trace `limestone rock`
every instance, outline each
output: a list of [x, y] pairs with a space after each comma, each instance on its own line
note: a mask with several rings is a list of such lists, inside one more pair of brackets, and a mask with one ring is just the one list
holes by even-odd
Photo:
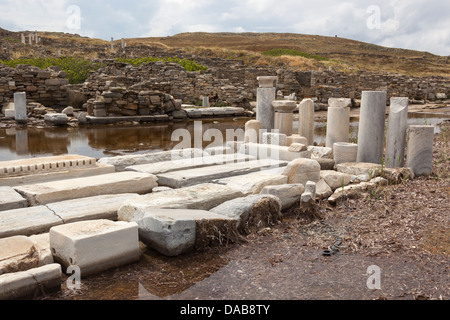
[[49, 113], [44, 116], [44, 120], [47, 124], [57, 126], [64, 126], [68, 124], [69, 120], [67, 114], [59, 113]]
[[0, 239], [0, 274], [19, 272], [38, 267], [39, 265], [39, 255], [35, 246], [35, 242], [29, 238], [24, 236], [14, 236], [8, 238]]
[[264, 187], [260, 194], [267, 194], [275, 196], [279, 198], [281, 202], [282, 206], [282, 210], [286, 210], [290, 208], [298, 202], [305, 189], [305, 187], [301, 184], [284, 184], [280, 185], [273, 185]]
[[320, 179], [320, 172], [321, 168], [319, 163], [315, 160], [301, 158], [303, 159], [298, 159], [291, 161], [285, 169], [282, 175], [286, 175], [288, 178], [288, 183], [292, 184], [293, 183], [299, 183], [305, 185], [309, 181], [318, 182]]
[[320, 174], [321, 178], [328, 184], [333, 191], [343, 186], [347, 186], [350, 183], [351, 177], [349, 174], [339, 172], [330, 170], [322, 170]]

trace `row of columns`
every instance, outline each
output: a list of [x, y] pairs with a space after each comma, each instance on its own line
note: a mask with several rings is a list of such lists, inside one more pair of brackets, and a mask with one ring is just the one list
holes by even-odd
[[[389, 168], [404, 167], [404, 162], [407, 136], [409, 132], [406, 167], [411, 167], [416, 175], [428, 175], [432, 173], [432, 162], [434, 127], [425, 125], [420, 126], [407, 124], [409, 99], [404, 97], [394, 97], [390, 99], [390, 108], [387, 131], [386, 127], [387, 95], [385, 91], [363, 91], [362, 94], [357, 145], [349, 142], [350, 128], [350, 113], [351, 99], [329, 99], [327, 124], [326, 147], [332, 148], [336, 163], [349, 162], [360, 162], [381, 164]], [[260, 124], [260, 129], [269, 132], [275, 129], [280, 134], [291, 136], [293, 132], [293, 113], [297, 106], [295, 101], [285, 100], [276, 100], [276, 89], [274, 85], [278, 77], [259, 77], [258, 80], [260, 85], [257, 91], [257, 120]], [[299, 106], [299, 123], [298, 134], [307, 139], [309, 145], [314, 144], [314, 102], [310, 99], [304, 99]]]

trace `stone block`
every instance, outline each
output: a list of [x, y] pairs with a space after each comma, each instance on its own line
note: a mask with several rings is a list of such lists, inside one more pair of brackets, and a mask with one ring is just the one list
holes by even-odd
[[55, 261], [61, 263], [64, 268], [73, 265], [79, 267], [83, 277], [109, 269], [138, 261], [140, 257], [138, 229], [138, 225], [133, 222], [115, 222], [108, 220], [92, 220], [73, 223], [55, 227], [50, 230], [50, 245]]
[[260, 194], [269, 194], [277, 197], [280, 199], [282, 206], [282, 210], [286, 210], [290, 208], [298, 202], [305, 189], [305, 187], [301, 184], [283, 184], [281, 185], [272, 185], [264, 187]]
[[197, 184], [213, 182], [213, 180], [255, 172], [269, 168], [286, 166], [288, 162], [266, 159], [261, 160], [256, 160], [219, 165], [211, 166], [207, 167], [190, 169], [186, 170], [157, 174], [159, 185], [174, 188], [180, 188], [190, 186]]
[[176, 256], [198, 249], [215, 244], [222, 244], [236, 237], [237, 231], [237, 220], [207, 211], [201, 210], [175, 209], [167, 209], [149, 208], [134, 216], [133, 220], [138, 224], [140, 238], [143, 243], [150, 247], [167, 256]]

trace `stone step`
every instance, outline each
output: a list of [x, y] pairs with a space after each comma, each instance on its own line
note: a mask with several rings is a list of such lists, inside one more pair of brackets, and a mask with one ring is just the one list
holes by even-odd
[[223, 165], [219, 165], [201, 168], [165, 173], [157, 175], [159, 185], [174, 188], [180, 188], [199, 184], [212, 182], [213, 180], [255, 172], [274, 167], [282, 167], [287, 166], [288, 162], [286, 161], [273, 160], [269, 159], [265, 159], [263, 160], [256, 160]]
[[128, 155], [122, 156], [101, 158], [98, 162], [100, 164], [106, 164], [115, 166], [116, 171], [124, 171], [127, 167], [144, 164], [149, 164], [167, 161], [171, 161], [175, 160], [184, 159], [194, 158], [198, 157], [209, 156], [209, 154], [200, 149], [190, 148], [191, 149], [177, 150], [165, 151], [153, 153], [134, 155]]
[[51, 227], [63, 224], [85, 220], [104, 219], [117, 220], [117, 212], [120, 207], [126, 200], [138, 196], [138, 194], [116, 194], [114, 195], [104, 195], [70, 200], [39, 206], [31, 207], [0, 212], [0, 238], [4, 238], [18, 235], [29, 236], [49, 231]]
[[139, 227], [140, 240], [148, 246], [167, 256], [177, 256], [191, 251], [197, 249], [202, 249], [214, 245], [220, 245], [229, 241], [235, 241], [238, 233], [237, 226], [238, 220], [204, 210], [172, 209], [147, 208], [132, 218], [137, 223]]
[[28, 206], [28, 203], [26, 199], [25, 199], [11, 187], [0, 187], [0, 211], [11, 210], [16, 209], [23, 208]]
[[29, 174], [22, 176], [0, 178], [0, 186], [8, 186], [13, 187], [23, 185], [34, 184], [55, 181], [69, 179], [79, 178], [112, 173], [116, 171], [114, 166], [103, 164], [98, 164], [94, 167], [70, 167], [65, 171], [49, 172]]
[[136, 193], [141, 194], [150, 193], [154, 187], [157, 187], [157, 179], [155, 175], [128, 171], [130, 172], [121, 172], [82, 178], [62, 180], [36, 184], [17, 186], [14, 189], [21, 194], [29, 201], [30, 205], [39, 205], [61, 201], [100, 195], [126, 193]]
[[6, 161], [0, 162], [0, 178], [8, 177], [21, 176], [31, 174], [51, 172], [62, 171], [67, 171], [68, 169], [81, 168], [89, 168], [96, 167], [96, 159], [94, 158], [76, 155], [66, 155], [64, 156], [57, 156], [25, 159]]
[[118, 220], [131, 221], [134, 216], [146, 211], [149, 208], [174, 209], [184, 209], [209, 210], [218, 205], [226, 201], [243, 196], [241, 191], [222, 185], [208, 183], [210, 184], [201, 184], [189, 187], [165, 191], [139, 196], [135, 198], [126, 200], [122, 206], [118, 209]]
[[225, 164], [229, 164], [237, 162], [243, 162], [252, 160], [256, 159], [254, 157], [241, 154], [222, 154], [220, 155], [210, 156], [206, 156], [195, 158], [183, 159], [170, 161], [166, 161], [149, 164], [147, 164], [132, 166], [126, 168], [127, 171], [133, 171], [152, 174], [158, 175], [164, 173], [182, 170], [198, 168], [217, 165]]

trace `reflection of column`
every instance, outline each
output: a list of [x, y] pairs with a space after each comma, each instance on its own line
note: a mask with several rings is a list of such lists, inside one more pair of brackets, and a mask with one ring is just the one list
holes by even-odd
[[280, 134], [284, 134], [291, 137], [293, 129], [293, 122], [294, 118], [293, 111], [297, 106], [295, 101], [285, 100], [281, 101], [277, 100], [273, 101], [272, 105], [274, 109], [274, 129], [279, 131]]
[[329, 100], [329, 103], [327, 121], [326, 147], [333, 148], [334, 142], [349, 142], [350, 113], [350, 108], [348, 107], [350, 99], [337, 99], [333, 98]]
[[271, 131], [274, 127], [274, 111], [272, 103], [276, 98], [276, 88], [274, 87], [274, 83], [277, 79], [277, 77], [271, 76], [265, 77], [258, 77], [257, 79], [259, 82], [260, 87], [257, 90], [257, 120], [261, 122], [261, 129], [264, 130]]
[[357, 162], [381, 163], [383, 157], [384, 145], [386, 109], [386, 92], [382, 91], [362, 91], [359, 129], [358, 138], [358, 151]]
[[28, 131], [27, 129], [23, 130], [16, 129], [16, 135], [15, 133], [16, 138], [15, 142], [16, 146], [16, 151], [17, 155], [28, 155], [29, 151], [28, 146]]
[[308, 141], [308, 145], [314, 145], [314, 103], [312, 99], [304, 99], [299, 106], [299, 122], [298, 131], [299, 135], [305, 137]]
[[407, 165], [405, 166], [412, 168], [416, 176], [426, 175], [430, 175], [432, 172], [433, 150], [434, 126], [420, 125], [414, 125], [409, 127], [409, 137], [407, 151]]
[[390, 168], [403, 167], [404, 161], [406, 138], [408, 114], [408, 110], [409, 98], [394, 97], [390, 99], [390, 108], [386, 147], [386, 167]]

